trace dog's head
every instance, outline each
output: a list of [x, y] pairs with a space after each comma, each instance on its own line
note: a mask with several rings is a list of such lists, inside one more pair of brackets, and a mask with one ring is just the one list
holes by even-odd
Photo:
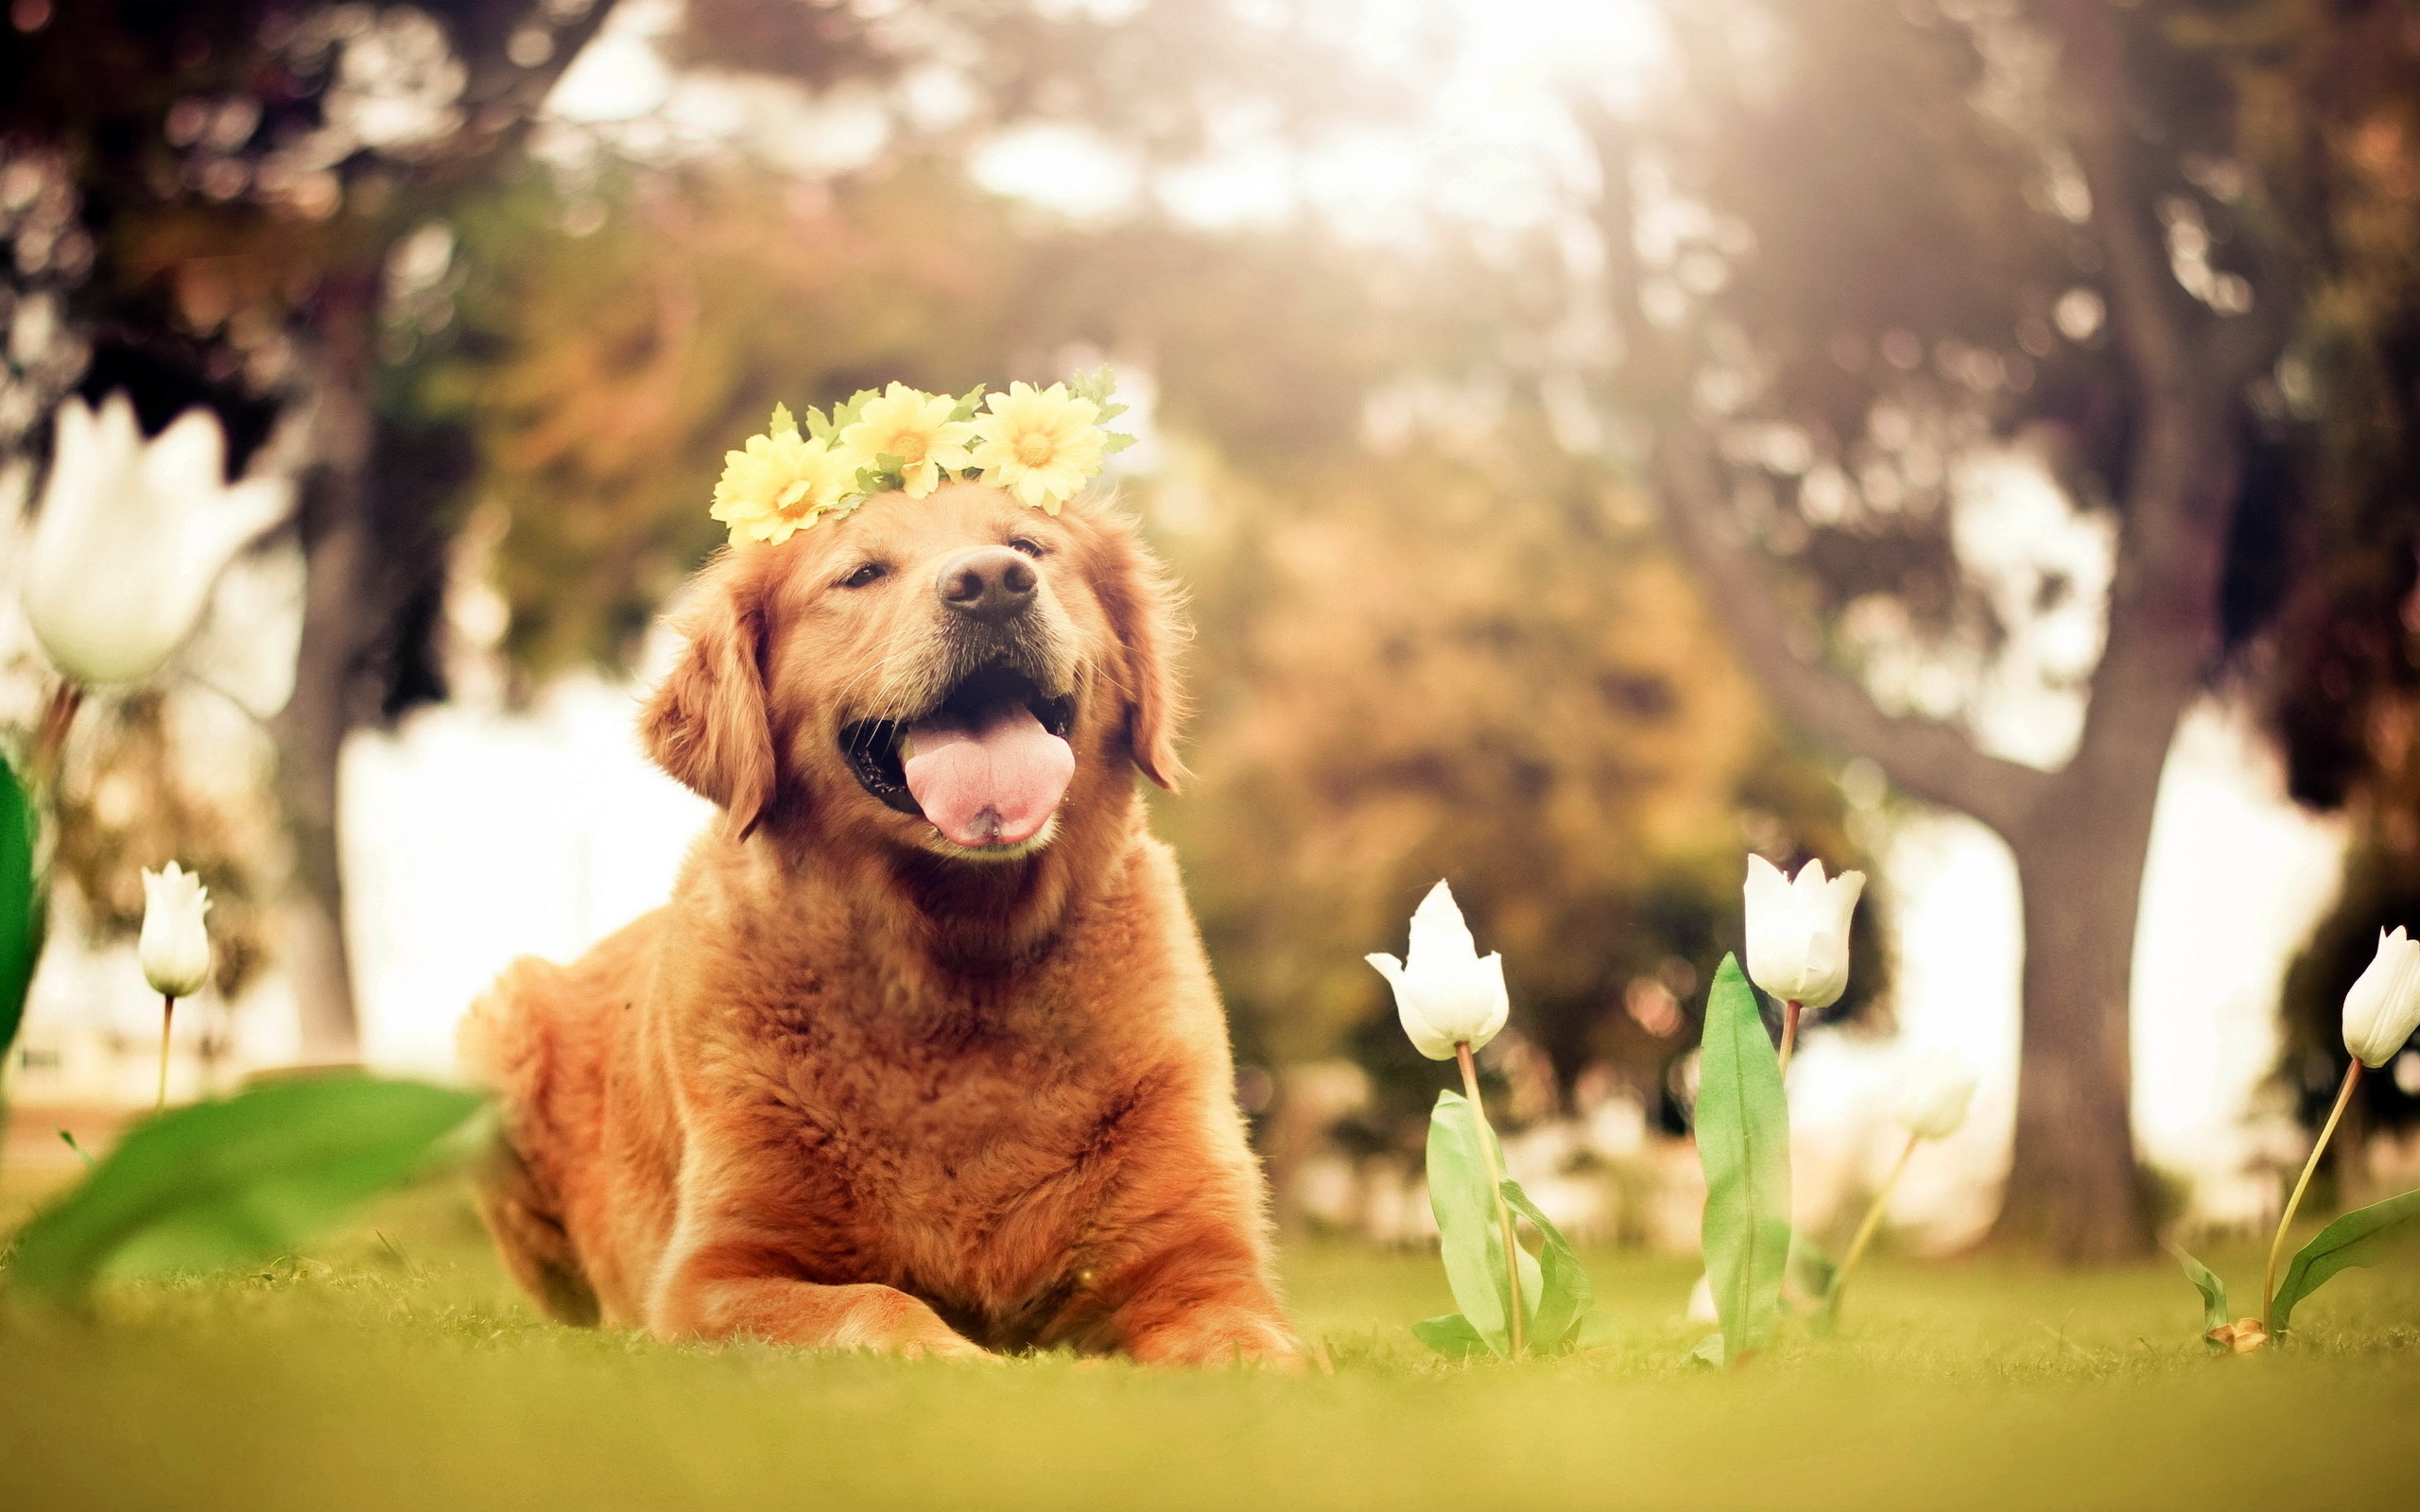
[[1170, 601], [1159, 573], [1126, 523], [1097, 507], [1072, 503], [1056, 518], [1018, 505], [999, 490], [955, 483], [920, 501], [892, 492], [779, 543], [729, 550], [701, 573], [683, 623], [689, 644], [642, 713], [642, 738], [665, 770], [726, 811], [741, 837], [774, 819], [815, 820], [956, 860], [1013, 859], [1050, 845], [1064, 810], [1121, 787], [1127, 763], [1169, 788], [1181, 773], [1173, 749], [1176, 697], [1167, 659]]

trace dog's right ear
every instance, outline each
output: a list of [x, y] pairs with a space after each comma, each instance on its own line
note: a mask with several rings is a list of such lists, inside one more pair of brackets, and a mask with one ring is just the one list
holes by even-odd
[[741, 839], [756, 829], [774, 795], [777, 772], [762, 667], [766, 630], [761, 583], [745, 564], [727, 552], [700, 576], [697, 600], [682, 623], [688, 643], [677, 663], [647, 701], [640, 718], [640, 735], [650, 755], [669, 775], [728, 812]]

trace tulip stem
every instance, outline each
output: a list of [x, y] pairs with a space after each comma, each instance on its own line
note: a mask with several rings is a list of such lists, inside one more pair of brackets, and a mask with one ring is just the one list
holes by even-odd
[[1890, 1197], [1920, 1142], [1920, 1136], [1911, 1132], [1885, 1181], [1878, 1190], [1842, 1262], [1834, 1274], [1826, 1300], [1828, 1308], [1836, 1314], [1841, 1297], [1850, 1274], [1878, 1230]]
[[1786, 1075], [1791, 1059], [1803, 1008], [1801, 1001], [1791, 999], [1784, 1001], [1783, 1026], [1778, 1052], [1779, 1069]]
[[2317, 1165], [2352, 1096], [2363, 1066], [2362, 1060], [2355, 1056], [2348, 1066], [2340, 1092], [2281, 1216], [2268, 1258], [2265, 1273], [2261, 1321], [2266, 1332], [2276, 1288], [2277, 1269], [2290, 1227]]
[[1525, 1354], [1525, 1327], [1518, 1264], [1519, 1253], [1512, 1212], [1502, 1194], [1503, 1175], [1497, 1158], [1496, 1147], [1483, 1111], [1473, 1054], [1469, 1040], [1456, 1041], [1456, 1056], [1468, 1097], [1496, 1212], [1504, 1252], [1508, 1283], [1510, 1341], [1512, 1355], [1517, 1358]]
[[164, 994], [163, 1025], [159, 1070], [157, 1100], [155, 1106], [155, 1114], [164, 1110], [169, 1065], [170, 1031], [176, 997], [171, 994]]
[[29, 787], [37, 797], [46, 796], [55, 780], [63, 753], [65, 740], [83, 697], [82, 687], [71, 680], [63, 680], [54, 689], [38, 727], [28, 766]]

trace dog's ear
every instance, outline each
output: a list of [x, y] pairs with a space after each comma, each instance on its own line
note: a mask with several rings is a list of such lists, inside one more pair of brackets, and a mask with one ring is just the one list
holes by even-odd
[[647, 701], [640, 718], [640, 737], [653, 759], [671, 776], [728, 812], [741, 839], [756, 829], [774, 795], [777, 772], [764, 679], [765, 618], [762, 585], [745, 561], [728, 553], [700, 574], [695, 601], [681, 624], [688, 642], [679, 661]]
[[1120, 518], [1102, 519], [1096, 589], [1124, 650], [1119, 684], [1123, 697], [1126, 732], [1134, 765], [1149, 780], [1172, 792], [1186, 774], [1176, 750], [1175, 738], [1185, 709], [1173, 664], [1173, 646], [1183, 634], [1177, 612], [1177, 594], [1166, 573], [1138, 539], [1132, 524]]

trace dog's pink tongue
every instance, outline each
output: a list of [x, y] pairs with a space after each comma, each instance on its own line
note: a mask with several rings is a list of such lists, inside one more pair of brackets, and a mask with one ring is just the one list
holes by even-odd
[[1015, 704], [977, 730], [942, 718], [919, 722], [908, 730], [912, 752], [904, 763], [906, 782], [926, 817], [951, 841], [968, 848], [1022, 844], [1041, 832], [1061, 802], [1076, 766], [1072, 748], [1065, 740], [1047, 731], [1028, 708]]

